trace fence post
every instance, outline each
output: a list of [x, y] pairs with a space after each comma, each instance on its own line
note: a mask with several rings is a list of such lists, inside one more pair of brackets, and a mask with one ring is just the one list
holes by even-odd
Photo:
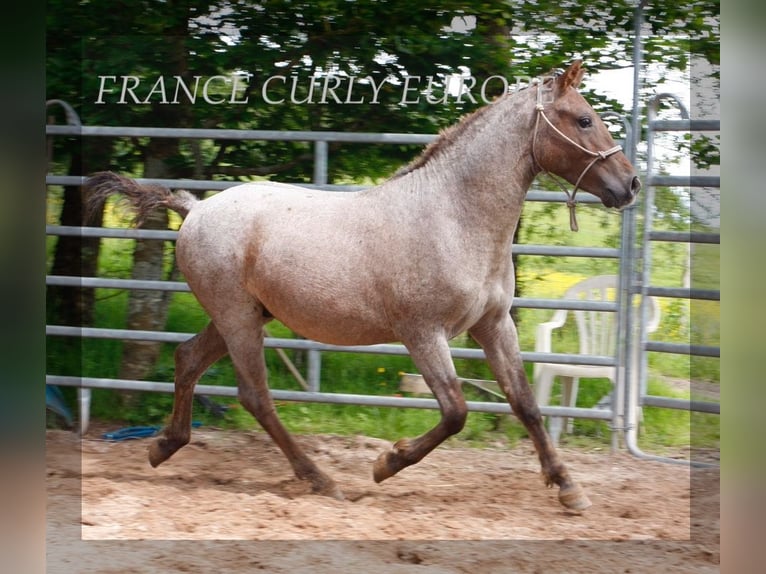
[[[325, 140], [317, 140], [314, 144], [314, 166], [313, 183], [317, 185], [324, 185], [328, 183], [328, 142]], [[308, 350], [307, 380], [309, 388], [309, 392], [320, 392], [321, 365], [321, 352], [317, 350]]]
[[308, 359], [307, 372], [308, 392], [320, 392], [321, 362], [321, 352], [312, 348], [307, 354]]
[[314, 166], [313, 183], [317, 185], [323, 185], [327, 184], [328, 162], [328, 143], [324, 140], [317, 140], [314, 145]]

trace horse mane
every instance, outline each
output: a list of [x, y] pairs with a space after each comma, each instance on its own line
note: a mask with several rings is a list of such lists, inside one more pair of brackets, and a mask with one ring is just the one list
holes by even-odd
[[440, 131], [437, 139], [432, 142], [414, 159], [411, 162], [400, 168], [394, 173], [391, 179], [396, 179], [414, 171], [422, 167], [434, 158], [441, 154], [463, 135], [467, 131], [469, 127], [473, 126], [479, 118], [483, 117], [488, 111], [498, 100], [505, 96], [501, 96], [488, 105], [485, 105], [470, 113], [463, 116], [460, 121]]
[[[510, 97], [515, 93], [528, 89], [534, 83], [520, 87], [515, 91], [500, 95], [492, 102], [479, 108], [475, 111], [465, 115], [456, 123], [440, 131], [437, 139], [432, 142], [413, 160], [396, 171], [390, 179], [397, 179], [422, 167], [440, 155], [464, 134], [476, 121], [484, 116], [490, 108], [504, 98]], [[565, 72], [559, 68], [554, 68], [540, 78], [543, 84], [547, 84]]]

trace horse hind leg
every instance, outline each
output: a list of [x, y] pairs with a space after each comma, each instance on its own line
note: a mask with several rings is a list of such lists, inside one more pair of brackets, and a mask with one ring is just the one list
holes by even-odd
[[178, 450], [189, 442], [191, 434], [192, 411], [194, 388], [198, 380], [208, 367], [227, 353], [226, 344], [212, 321], [198, 334], [178, 346], [175, 353], [175, 385], [173, 410], [170, 424], [166, 428], [161, 436], [152, 443], [149, 450], [149, 462], [154, 468], [169, 458]]
[[257, 310], [253, 310], [239, 315], [233, 321], [219, 323], [228, 326], [224, 335], [228, 349], [237, 373], [239, 401], [251, 413], [279, 447], [290, 463], [296, 476], [311, 483], [313, 492], [342, 500], [343, 494], [333, 480], [319, 469], [315, 464], [304, 452], [285, 428], [278, 416], [267, 385], [267, 373], [263, 349], [263, 316], [258, 314]]
[[435, 427], [416, 439], [402, 439], [396, 442], [391, 450], [382, 452], [373, 465], [373, 479], [378, 483], [392, 476], [402, 469], [418, 462], [451, 435], [457, 434], [463, 428], [467, 415], [467, 406], [459, 385], [446, 338], [437, 337], [430, 341], [416, 345], [407, 345], [414, 361], [437, 400], [441, 411], [441, 419]]

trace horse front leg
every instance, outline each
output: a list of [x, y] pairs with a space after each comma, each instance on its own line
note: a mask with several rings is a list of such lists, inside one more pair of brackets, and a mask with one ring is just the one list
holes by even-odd
[[441, 412], [441, 420], [435, 427], [423, 435], [414, 439], [402, 439], [396, 442], [391, 450], [383, 452], [373, 464], [373, 479], [378, 483], [392, 476], [402, 469], [418, 462], [447, 438], [463, 429], [467, 415], [467, 407], [459, 385], [446, 338], [441, 335], [432, 339], [412, 344], [405, 342], [415, 363], [439, 404]]
[[189, 442], [191, 434], [192, 412], [194, 388], [198, 380], [208, 367], [228, 353], [225, 343], [212, 321], [200, 333], [179, 345], [175, 353], [175, 379], [174, 402], [171, 421], [161, 436], [152, 443], [149, 450], [149, 461], [154, 468], [169, 458], [178, 450]]
[[503, 312], [501, 318], [494, 321], [488, 320], [472, 328], [469, 332], [483, 348], [488, 362], [514, 413], [526, 428], [538, 454], [545, 482], [549, 487], [555, 484], [559, 486], [559, 502], [571, 510], [581, 511], [591, 506], [591, 502], [580, 487], [570, 476], [565, 466], [559, 457], [554, 445], [545, 429], [540, 411], [523, 367], [516, 328], [509, 314]]

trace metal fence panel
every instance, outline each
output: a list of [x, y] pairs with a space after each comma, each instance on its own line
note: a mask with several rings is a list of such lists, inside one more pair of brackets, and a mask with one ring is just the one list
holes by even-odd
[[[327, 183], [327, 143], [336, 141], [387, 144], [421, 144], [431, 142], [435, 136], [423, 134], [353, 134], [338, 132], [291, 132], [248, 130], [202, 130], [163, 128], [72, 126], [47, 126], [47, 135], [76, 135], [82, 137], [132, 137], [215, 138], [314, 142], [314, 179], [311, 188], [352, 191], [365, 187], [331, 185]], [[403, 345], [377, 345], [361, 347], [341, 347], [300, 339], [283, 339], [267, 337], [266, 347], [280, 349], [303, 349], [309, 352], [309, 392], [272, 389], [275, 398], [316, 402], [331, 402], [419, 408], [439, 408], [434, 400], [335, 394], [321, 391], [319, 368], [322, 352], [339, 352], [393, 354], [408, 354]], [[516, 245], [513, 250], [518, 254], [616, 259], [620, 266], [621, 287], [616, 302], [568, 301], [522, 297], [513, 302], [516, 307], [547, 309], [593, 310], [617, 313], [623, 331], [627, 327], [624, 318], [629, 270], [624, 263], [630, 259], [626, 238], [632, 239], [630, 209], [622, 215], [623, 235], [620, 248], [555, 246], [549, 245]], [[183, 281], [152, 281], [98, 277], [51, 276], [46, 277], [46, 284], [108, 289], [156, 289], [166, 291], [188, 292], [188, 286]], [[190, 338], [191, 334], [72, 327], [48, 325], [46, 333], [52, 336], [158, 341], [178, 343]], [[115, 229], [50, 225], [45, 229], [48, 235], [175, 241], [178, 232], [166, 230]], [[614, 401], [616, 407], [586, 409], [551, 406], [543, 407], [543, 414], [609, 420], [613, 447], [617, 445], [617, 434], [624, 426], [621, 401]], [[82, 389], [97, 388], [128, 389], [167, 392], [173, 384], [87, 378], [75, 379], [49, 374], [47, 380], [51, 384], [76, 386]], [[582, 364], [621, 367], [625, 359], [619, 350], [611, 357], [573, 354], [524, 352], [522, 356], [525, 361], [570, 364]], [[158, 184], [173, 188], [216, 191], [230, 187], [238, 182], [155, 179], [139, 179], [139, 183]], [[526, 200], [564, 202], [568, 199], [563, 192], [530, 190]], [[84, 177], [49, 174], [46, 178], [47, 185], [82, 185]], [[469, 409], [484, 412], [511, 412], [506, 404], [470, 402]], [[453, 358], [484, 359], [482, 349], [451, 348]], [[202, 385], [196, 391], [203, 394], [236, 393], [232, 387], [209, 387]], [[625, 391], [625, 382], [618, 379], [614, 396], [621, 396]], [[598, 197], [583, 196], [579, 203], [599, 203]], [[635, 157], [631, 138], [626, 139], [628, 157]]]

